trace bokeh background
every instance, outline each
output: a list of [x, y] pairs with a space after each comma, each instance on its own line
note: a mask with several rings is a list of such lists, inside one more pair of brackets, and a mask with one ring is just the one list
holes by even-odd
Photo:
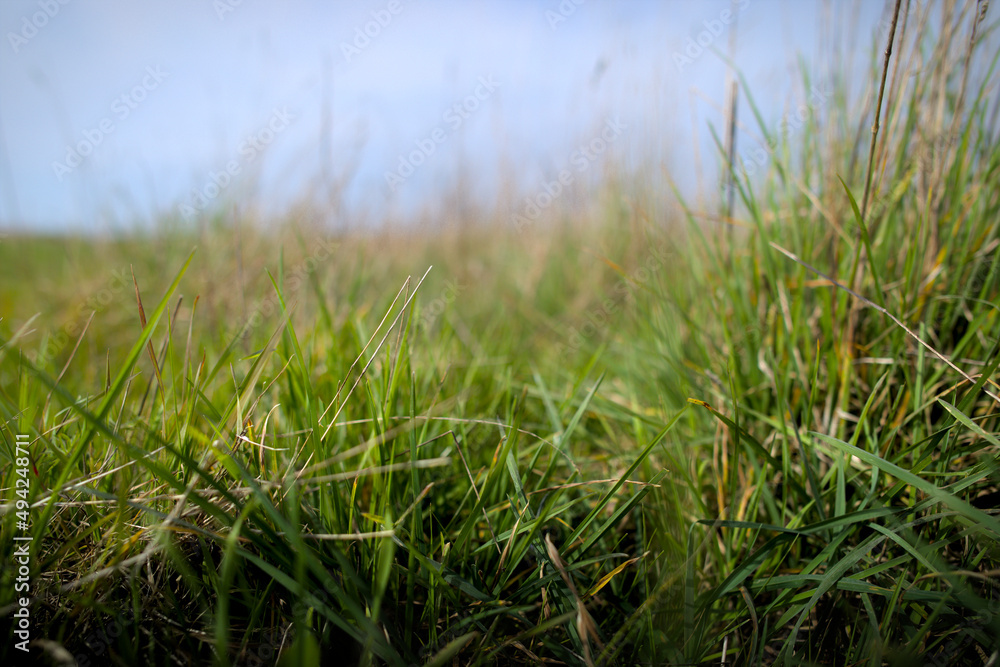
[[[804, 0], [733, 0], [612, 3], [595, 0], [429, 2], [409, 0], [349, 2], [237, 0], [160, 0], [138, 3], [121, 0], [4, 0], [0, 5], [0, 91], [0, 226], [29, 231], [115, 231], [218, 213], [236, 202], [267, 220], [303, 203], [322, 212], [329, 226], [359, 228], [379, 221], [416, 222], [486, 210], [509, 216], [567, 167], [574, 172], [573, 197], [584, 197], [611, 161], [618, 179], [660, 178], [666, 168], [685, 194], [712, 205], [721, 167], [710, 127], [724, 135], [730, 56], [745, 76], [765, 120], [772, 125], [809, 98], [801, 74], [805, 67], [819, 86], [829, 71], [857, 71], [860, 86], [873, 59], [873, 38], [886, 29], [883, 3]], [[615, 119], [627, 128], [576, 172], [572, 159]], [[752, 149], [756, 124], [743, 104], [738, 145]], [[403, 182], [388, 183], [387, 173], [404, 174]]]

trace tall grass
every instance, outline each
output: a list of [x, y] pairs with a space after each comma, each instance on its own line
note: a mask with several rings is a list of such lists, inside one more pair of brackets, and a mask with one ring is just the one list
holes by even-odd
[[[732, 164], [737, 206], [724, 235], [714, 213], [687, 204], [670, 230], [647, 219], [640, 195], [610, 188], [590, 224], [512, 231], [483, 225], [427, 238], [396, 234], [329, 238], [319, 227], [295, 218], [276, 232], [219, 222], [199, 236], [178, 230], [128, 240], [10, 239], [1, 244], [0, 403], [5, 511], [0, 542], [6, 564], [14, 561], [15, 434], [31, 436], [32, 621], [37, 655], [55, 659], [62, 647], [81, 664], [318, 664], [915, 664], [978, 664], [996, 656], [1000, 627], [997, 438], [1000, 164], [995, 121], [996, 55], [981, 47], [996, 25], [974, 22], [978, 5], [943, 5], [936, 19], [917, 5], [901, 13], [889, 67], [873, 53], [872, 91], [886, 72], [884, 102], [856, 98], [850, 81], [837, 79], [825, 107], [811, 107], [798, 133], [762, 118], [746, 85], [740, 90], [758, 133], [769, 150], [767, 179], [750, 178]], [[4, 569], [0, 597], [4, 622], [16, 608], [12, 569]], [[869, 172], [868, 130], [877, 112], [880, 121]], [[803, 67], [803, 91], [817, 85]]]

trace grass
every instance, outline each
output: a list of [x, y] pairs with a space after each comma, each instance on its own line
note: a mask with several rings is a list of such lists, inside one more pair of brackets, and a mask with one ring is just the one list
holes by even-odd
[[[995, 121], [997, 55], [970, 39], [976, 5], [941, 13], [956, 30], [929, 31], [920, 7], [902, 15], [890, 65], [874, 53], [871, 89], [887, 74], [878, 133], [866, 151], [876, 107], [838, 79], [827, 108], [810, 108], [800, 131], [771, 125], [756, 112], [752, 90], [741, 89], [768, 154], [766, 179], [749, 177], [732, 164], [738, 209], [725, 221], [682, 201], [682, 217], [667, 226], [652, 220], [643, 194], [610, 185], [588, 219], [512, 230], [486, 222], [423, 236], [400, 232], [334, 236], [299, 216], [272, 230], [219, 217], [198, 232], [169, 227], [123, 239], [9, 238], [0, 243], [0, 394], [4, 563], [14, 563], [19, 509], [29, 516], [32, 639], [37, 657], [55, 661], [61, 647], [85, 664], [286, 664], [981, 664], [997, 655], [1000, 627], [998, 481], [1000, 162]], [[16, 570], [7, 567], [0, 590], [3, 623], [13, 621]], [[18, 433], [30, 436], [28, 466], [14, 448]], [[16, 506], [19, 479], [27, 479], [26, 509]], [[976, 35], [987, 41], [996, 25], [980, 22]], [[0, 650], [15, 656], [13, 627]]]

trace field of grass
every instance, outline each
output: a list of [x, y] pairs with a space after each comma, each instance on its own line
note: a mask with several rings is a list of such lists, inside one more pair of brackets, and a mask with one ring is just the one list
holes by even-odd
[[[639, 186], [609, 185], [583, 217], [555, 216], [515, 231], [505, 220], [456, 221], [433, 232], [391, 230], [332, 235], [316, 211], [267, 222], [225, 210], [196, 230], [176, 224], [119, 239], [9, 236], [0, 242], [0, 440], [2, 503], [0, 613], [3, 665], [18, 657], [19, 580], [29, 583], [34, 664], [128, 665], [291, 665], [720, 664], [927, 665], [995, 664], [1000, 646], [1000, 383], [1000, 148], [998, 140], [997, 54], [972, 42], [991, 38], [997, 22], [974, 22], [977, 3], [936, 19], [953, 31], [921, 25], [921, 14], [900, 18], [888, 68], [877, 46], [865, 95], [854, 81], [833, 81], [829, 100], [795, 124], [770, 125], [756, 113], [753, 90], [742, 87], [744, 128], [768, 154], [761, 177], [733, 165], [735, 210], [684, 203], [665, 214]], [[21, 545], [31, 545], [25, 573], [17, 569]], [[670, 192], [670, 174], [645, 179]]]

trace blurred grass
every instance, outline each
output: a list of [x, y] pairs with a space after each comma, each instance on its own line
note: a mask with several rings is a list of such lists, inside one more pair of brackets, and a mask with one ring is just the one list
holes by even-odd
[[[10, 237], [0, 244], [0, 413], [3, 417], [4, 563], [13, 563], [16, 432], [31, 437], [33, 628], [87, 664], [274, 664], [417, 664], [980, 664], [995, 657], [1000, 630], [997, 439], [1000, 164], [995, 121], [996, 54], [977, 46], [966, 59], [976, 5], [944, 8], [942, 21], [961, 30], [928, 32], [916, 8], [889, 70], [871, 194], [861, 219], [851, 207], [863, 207], [873, 100], [852, 101], [851, 82], [834, 81], [828, 105], [810, 108], [796, 133], [749, 113], [767, 150], [766, 179], [751, 178], [733, 164], [739, 207], [730, 220], [688, 204], [670, 221], [648, 213], [642, 193], [610, 184], [589, 218], [515, 230], [493, 219], [429, 235], [390, 230], [333, 237], [306, 216], [273, 225], [221, 216], [197, 231], [161, 230], [124, 239]], [[14, 609], [13, 569], [4, 569], [0, 606], [5, 622]], [[878, 310], [831, 283], [827, 276], [886, 309], [927, 345]], [[133, 272], [149, 325], [140, 323]], [[965, 82], [970, 60], [985, 74]], [[803, 71], [803, 91], [819, 85]], [[981, 21], [980, 41], [996, 28]], [[875, 51], [872, 82], [883, 70]]]

